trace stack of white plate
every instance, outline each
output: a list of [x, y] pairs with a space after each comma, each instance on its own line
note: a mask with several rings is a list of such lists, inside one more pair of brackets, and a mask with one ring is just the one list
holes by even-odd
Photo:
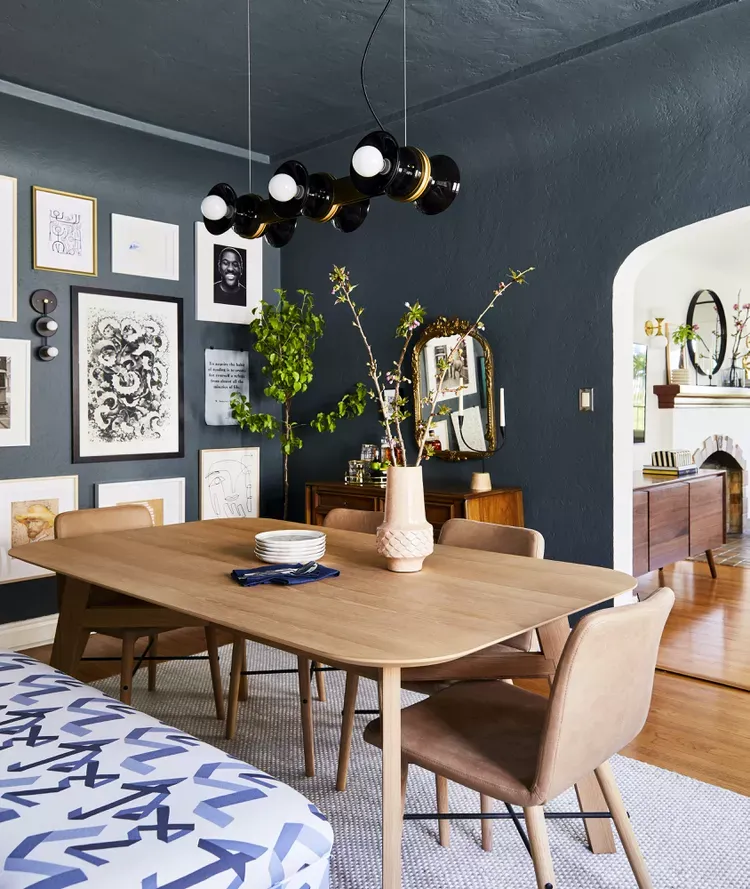
[[264, 532], [257, 534], [255, 540], [255, 556], [261, 561], [274, 564], [289, 563], [306, 563], [319, 560], [324, 556], [326, 545], [326, 536], [324, 532], [303, 530], [287, 530]]

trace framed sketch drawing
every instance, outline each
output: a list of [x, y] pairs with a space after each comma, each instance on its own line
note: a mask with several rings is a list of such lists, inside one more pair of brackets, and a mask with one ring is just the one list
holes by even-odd
[[30, 344], [29, 340], [0, 339], [0, 447], [30, 445]]
[[92, 276], [97, 276], [97, 202], [95, 198], [33, 186], [34, 269]]
[[185, 478], [170, 478], [166, 479], [141, 480], [125, 482], [96, 484], [96, 507], [116, 506], [130, 504], [139, 504], [148, 507], [154, 526], [182, 523], [185, 521]]
[[111, 221], [112, 273], [156, 278], [175, 281], [179, 280], [179, 225], [116, 214], [112, 214]]
[[183, 306], [180, 298], [77, 287], [72, 289], [73, 355], [73, 462], [86, 462], [184, 456], [183, 379]]
[[262, 295], [262, 239], [249, 240], [241, 238], [231, 231], [219, 236], [212, 236], [201, 221], [195, 225], [195, 261], [196, 279], [195, 286], [196, 320], [242, 324], [249, 324], [252, 319], [254, 309], [259, 306]]
[[54, 538], [54, 521], [57, 513], [78, 509], [78, 476], [61, 476], [59, 477], [0, 480], [0, 582], [6, 583], [35, 577], [48, 576], [51, 572], [8, 556], [8, 550], [12, 547], [30, 545]]
[[17, 322], [17, 179], [0, 175], [0, 321]]
[[259, 517], [260, 473], [259, 474], [260, 451], [258, 447], [242, 448], [212, 449], [200, 451], [200, 501], [201, 519], [233, 518], [242, 517]]
[[[438, 401], [457, 397], [457, 391], [460, 387], [465, 397], [477, 393], [476, 363], [474, 356], [474, 341], [472, 337], [466, 337], [461, 347], [456, 350], [444, 379]], [[439, 361], [448, 359], [460, 339], [459, 335], [444, 337], [432, 337], [424, 348], [426, 379], [429, 383], [428, 389], [435, 389], [439, 379]]]

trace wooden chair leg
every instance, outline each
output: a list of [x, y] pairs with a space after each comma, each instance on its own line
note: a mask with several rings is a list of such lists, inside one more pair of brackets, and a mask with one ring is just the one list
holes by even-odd
[[325, 678], [325, 673], [320, 670], [323, 665], [318, 662], [314, 662], [313, 666], [316, 668], [315, 676], [316, 682], [317, 696], [319, 700], [324, 703], [327, 701]]
[[224, 699], [219, 656], [216, 628], [211, 625], [206, 625], [205, 630], [205, 634], [211, 679], [215, 703], [216, 714], [217, 720], [223, 720], [225, 717]]
[[[448, 814], [449, 810], [449, 800], [448, 781], [445, 777], [435, 774], [436, 790], [436, 796], [437, 810], [438, 814]], [[447, 848], [450, 847], [450, 823], [448, 820], [438, 819], [438, 833], [440, 845]]]
[[717, 579], [718, 575], [715, 561], [713, 551], [710, 549], [705, 551], [705, 553], [710, 572], [713, 579]]
[[132, 699], [132, 687], [135, 659], [135, 649], [136, 635], [129, 633], [124, 633], [122, 639], [121, 673], [120, 692], [120, 701], [130, 706]]
[[148, 660], [148, 691], [152, 692], [156, 690], [157, 669], [157, 662], [152, 659], [157, 657], [158, 649], [158, 635], [152, 635], [149, 637], [148, 650], [148, 656], [151, 660]]
[[311, 693], [310, 660], [302, 656], [298, 656], [298, 671], [302, 725], [305, 771], [306, 777], [314, 777], [315, 773], [313, 726], [313, 719]]
[[543, 807], [535, 807], [524, 808], [525, 820], [531, 848], [538, 889], [554, 889], [554, 874]]
[[[241, 701], [247, 701], [249, 693], [248, 690], [248, 678], [245, 674], [240, 676], [239, 699]], [[247, 660], [246, 641], [243, 637], [242, 644], [242, 660], [240, 670], [243, 674], [247, 669]]]
[[337, 791], [346, 791], [348, 771], [351, 751], [359, 678], [358, 674], [351, 672], [347, 672], [341, 730], [336, 787]]
[[619, 835], [636, 880], [639, 889], [654, 889], [645, 861], [638, 844], [609, 762], [605, 762], [595, 772], [597, 778]]
[[225, 733], [225, 737], [230, 740], [234, 738], [236, 730], [241, 682], [245, 648], [245, 638], [235, 638], [232, 653]]
[[[493, 830], [492, 832], [493, 822], [489, 819], [481, 819], [481, 843], [483, 851], [488, 852], [492, 852], [493, 846]], [[481, 793], [480, 798], [480, 810], [483, 814], [492, 812], [494, 807], [492, 798]]]

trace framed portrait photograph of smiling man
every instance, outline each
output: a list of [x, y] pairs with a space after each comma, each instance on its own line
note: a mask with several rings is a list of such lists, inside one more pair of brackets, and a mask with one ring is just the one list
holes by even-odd
[[201, 221], [196, 226], [195, 248], [196, 252], [196, 320], [241, 324], [249, 324], [253, 316], [253, 310], [259, 305], [262, 294], [262, 239], [248, 240], [241, 238], [231, 231], [218, 236], [211, 235]]

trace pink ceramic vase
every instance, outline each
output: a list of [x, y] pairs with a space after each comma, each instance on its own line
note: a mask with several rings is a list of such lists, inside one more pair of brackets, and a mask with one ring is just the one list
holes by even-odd
[[433, 527], [426, 521], [421, 467], [392, 467], [388, 469], [384, 523], [377, 530], [377, 551], [386, 558], [388, 570], [396, 572], [416, 572], [421, 570], [425, 558], [433, 552]]

